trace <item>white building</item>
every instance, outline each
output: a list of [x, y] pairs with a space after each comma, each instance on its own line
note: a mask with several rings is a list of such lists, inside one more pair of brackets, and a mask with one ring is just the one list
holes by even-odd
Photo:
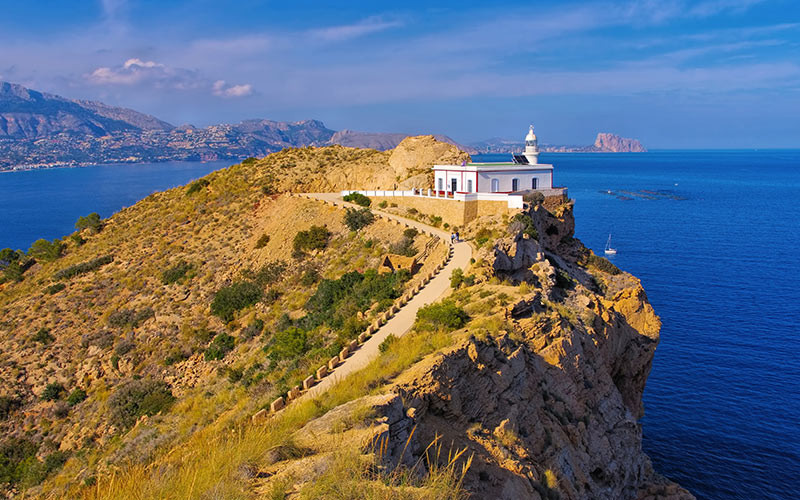
[[513, 162], [471, 163], [459, 165], [434, 165], [434, 190], [436, 194], [502, 193], [507, 194], [530, 190], [549, 191], [553, 189], [553, 166], [549, 164], [542, 164], [538, 163], [539, 152], [537, 138], [531, 125], [525, 140], [525, 150], [523, 154], [512, 154]]

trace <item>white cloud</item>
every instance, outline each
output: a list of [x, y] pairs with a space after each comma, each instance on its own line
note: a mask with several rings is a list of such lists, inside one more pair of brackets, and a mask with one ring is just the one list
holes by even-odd
[[402, 26], [402, 23], [398, 21], [385, 21], [376, 17], [370, 17], [353, 24], [335, 26], [310, 30], [309, 33], [312, 37], [323, 41], [332, 42], [336, 42], [349, 40], [397, 27]]
[[103, 86], [141, 86], [182, 91], [207, 91], [214, 95], [222, 97], [243, 97], [253, 94], [252, 84], [239, 84], [229, 85], [223, 80], [212, 81], [195, 70], [168, 66], [158, 62], [136, 58], [129, 58], [122, 65], [114, 67], [98, 67], [84, 78], [93, 84]]
[[214, 95], [222, 97], [243, 97], [251, 95], [253, 91], [252, 85], [248, 84], [242, 84], [229, 86], [224, 80], [217, 80], [212, 86], [212, 91]]

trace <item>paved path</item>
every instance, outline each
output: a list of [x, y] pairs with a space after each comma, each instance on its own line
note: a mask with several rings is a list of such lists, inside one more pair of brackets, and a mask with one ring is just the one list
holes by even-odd
[[[455, 243], [453, 256], [448, 263], [431, 281], [349, 357], [330, 374], [304, 393], [301, 398], [316, 397], [352, 373], [365, 367], [374, 359], [380, 355], [379, 346], [390, 334], [399, 337], [408, 332], [414, 323], [417, 311], [422, 307], [436, 301], [450, 291], [450, 276], [457, 267], [466, 270], [472, 255], [471, 246], [465, 242]], [[449, 241], [449, 233], [414, 220], [375, 210], [375, 212], [389, 219], [396, 220], [425, 232], [431, 232], [440, 237], [445, 244]], [[339, 206], [362, 207], [342, 201], [340, 195], [334, 193], [306, 194], [315, 199], [338, 203]]]

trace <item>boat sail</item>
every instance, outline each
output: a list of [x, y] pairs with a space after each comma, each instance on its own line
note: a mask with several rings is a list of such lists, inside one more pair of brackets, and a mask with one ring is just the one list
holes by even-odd
[[605, 247], [604, 252], [607, 255], [614, 255], [618, 252], [615, 248], [611, 247], [611, 239], [612, 237], [610, 233]]

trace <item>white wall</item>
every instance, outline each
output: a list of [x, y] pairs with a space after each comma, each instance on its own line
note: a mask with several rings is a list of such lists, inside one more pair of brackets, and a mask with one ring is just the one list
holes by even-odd
[[499, 192], [512, 192], [512, 179], [516, 178], [519, 179], [519, 190], [527, 190], [532, 188], [532, 179], [537, 177], [537, 189], [552, 189], [552, 173], [549, 171], [540, 171], [538, 172], [484, 172], [479, 174], [478, 188], [480, 192], [491, 192], [491, 179], [498, 179], [499, 183]]

